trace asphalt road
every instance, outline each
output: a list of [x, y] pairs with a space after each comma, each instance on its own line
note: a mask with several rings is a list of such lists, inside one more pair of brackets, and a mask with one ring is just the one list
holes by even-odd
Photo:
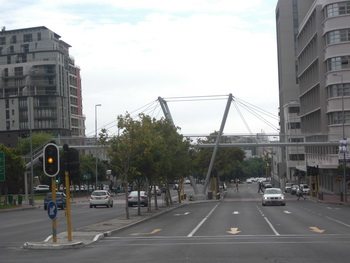
[[[348, 262], [350, 258], [350, 207], [338, 205], [317, 203], [310, 200], [303, 200], [297, 201], [295, 196], [287, 195], [287, 206], [270, 206], [262, 207], [261, 202], [261, 194], [257, 194], [257, 184], [241, 186], [238, 193], [229, 188], [225, 199], [221, 202], [201, 202], [182, 206], [158, 217], [118, 232], [96, 243], [82, 249], [60, 250], [26, 251], [15, 246], [3, 248], [2, 254], [6, 260], [1, 262], [144, 262]], [[90, 211], [91, 209], [81, 208]]]

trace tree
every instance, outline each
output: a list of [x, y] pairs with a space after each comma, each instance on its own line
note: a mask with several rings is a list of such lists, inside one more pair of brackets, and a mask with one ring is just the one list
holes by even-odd
[[[141, 114], [139, 116], [139, 121], [133, 120], [128, 113], [124, 116], [118, 116], [118, 121], [119, 135], [112, 138], [107, 142], [111, 145], [109, 154], [110, 154], [111, 163], [116, 171], [120, 174], [126, 186], [132, 182], [136, 182], [138, 191], [140, 191], [141, 184], [147, 178], [147, 190], [151, 199], [149, 183], [152, 187], [170, 177], [174, 178], [178, 176], [183, 176], [188, 169], [190, 163], [189, 154], [189, 143], [183, 140], [183, 137], [177, 134], [177, 129], [166, 119], [156, 120], [148, 116]], [[127, 191], [126, 192], [126, 213], [128, 219], [129, 217]], [[155, 193], [155, 202], [157, 210], [157, 196]], [[151, 209], [150, 202], [149, 203], [149, 210]]]
[[[240, 169], [240, 165], [244, 162], [245, 154], [242, 149], [235, 147], [231, 147], [229, 148], [219, 148], [214, 164], [215, 169], [218, 171], [220, 178], [224, 181], [228, 181], [232, 179], [237, 178], [237, 173]], [[199, 148], [195, 153], [194, 161], [194, 165], [198, 173], [203, 180], [208, 169], [211, 157], [212, 157], [213, 149], [209, 148]], [[213, 132], [209, 137], [204, 140], [201, 140], [198, 142], [204, 144], [209, 143], [214, 143], [217, 132]]]
[[8, 188], [11, 182], [13, 182], [17, 184], [17, 185], [22, 182], [23, 185], [23, 177], [25, 170], [25, 164], [20, 153], [17, 149], [9, 148], [6, 147], [2, 144], [0, 144], [0, 152], [4, 152], [5, 158], [5, 180], [4, 182], [0, 182], [0, 193], [4, 190], [5, 193], [7, 193], [9, 189]]
[[[33, 133], [32, 136], [32, 148], [35, 149], [47, 143], [53, 138], [51, 134], [49, 134], [41, 132], [42, 133]], [[26, 155], [30, 153], [30, 138], [20, 138], [18, 144], [18, 149], [21, 155]]]
[[111, 146], [109, 154], [111, 159], [111, 164], [120, 175], [124, 182], [125, 193], [126, 211], [126, 218], [129, 219], [128, 200], [128, 189], [129, 181], [132, 181], [132, 177], [138, 174], [137, 167], [135, 167], [135, 162], [137, 158], [141, 153], [141, 145], [140, 141], [141, 129], [141, 123], [133, 120], [128, 112], [125, 116], [119, 115], [117, 119], [118, 119], [118, 127], [120, 132], [118, 136], [114, 136], [109, 142]]

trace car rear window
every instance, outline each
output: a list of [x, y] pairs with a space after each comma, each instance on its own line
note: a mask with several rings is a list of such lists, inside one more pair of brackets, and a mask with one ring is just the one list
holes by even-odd
[[105, 192], [93, 192], [92, 195], [97, 196], [103, 196], [108, 194]]
[[264, 193], [269, 194], [281, 194], [281, 191], [278, 189], [268, 189], [264, 191], [266, 192]]

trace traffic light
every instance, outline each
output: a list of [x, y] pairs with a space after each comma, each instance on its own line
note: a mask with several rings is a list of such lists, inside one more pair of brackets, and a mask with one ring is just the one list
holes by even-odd
[[53, 143], [49, 143], [44, 147], [43, 154], [43, 168], [44, 172], [47, 176], [52, 177], [56, 176], [59, 172], [60, 168], [59, 155], [59, 151], [58, 147], [54, 144]]

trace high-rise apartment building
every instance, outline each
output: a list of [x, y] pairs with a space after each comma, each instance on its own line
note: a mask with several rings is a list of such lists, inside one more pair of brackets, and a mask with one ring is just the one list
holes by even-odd
[[[338, 0], [317, 0], [311, 1], [299, 0], [280, 0], [277, 5], [276, 16], [278, 43], [279, 65], [280, 106], [281, 120], [281, 133], [286, 134], [288, 112], [281, 113], [282, 106], [290, 104], [292, 100], [301, 105], [298, 116], [300, 120], [300, 132], [305, 142], [320, 142], [318, 146], [305, 146], [305, 160], [303, 165], [298, 166], [297, 170], [306, 172], [308, 167], [318, 167], [317, 182], [315, 175], [310, 178], [310, 183], [317, 184], [321, 192], [337, 193], [342, 192], [342, 185], [339, 181], [339, 161], [338, 146], [321, 146], [322, 142], [339, 141], [350, 136], [350, 20], [350, 1]], [[291, 35], [291, 30], [285, 30], [294, 24], [291, 18], [298, 17], [298, 25], [295, 32]], [[291, 75], [297, 76], [293, 82]]]
[[[314, 0], [279, 0], [276, 9], [276, 26], [277, 42], [278, 62], [279, 84], [279, 106], [280, 128], [280, 141], [285, 143], [292, 142], [303, 142], [304, 138], [301, 134], [300, 114], [299, 91], [298, 66], [297, 56], [298, 54], [298, 47], [297, 38], [299, 30], [299, 26]], [[303, 147], [286, 147], [273, 150], [280, 153], [279, 173], [281, 184], [287, 182], [296, 182], [299, 172], [298, 167], [305, 163], [305, 153]]]
[[19, 138], [28, 137], [30, 133], [43, 132], [62, 137], [79, 139], [85, 137], [85, 118], [82, 111], [82, 96], [80, 70], [75, 64], [74, 60], [69, 54], [70, 45], [61, 40], [59, 35], [45, 27], [38, 27], [10, 30], [3, 28], [0, 33], [0, 142], [9, 147], [15, 147]]

